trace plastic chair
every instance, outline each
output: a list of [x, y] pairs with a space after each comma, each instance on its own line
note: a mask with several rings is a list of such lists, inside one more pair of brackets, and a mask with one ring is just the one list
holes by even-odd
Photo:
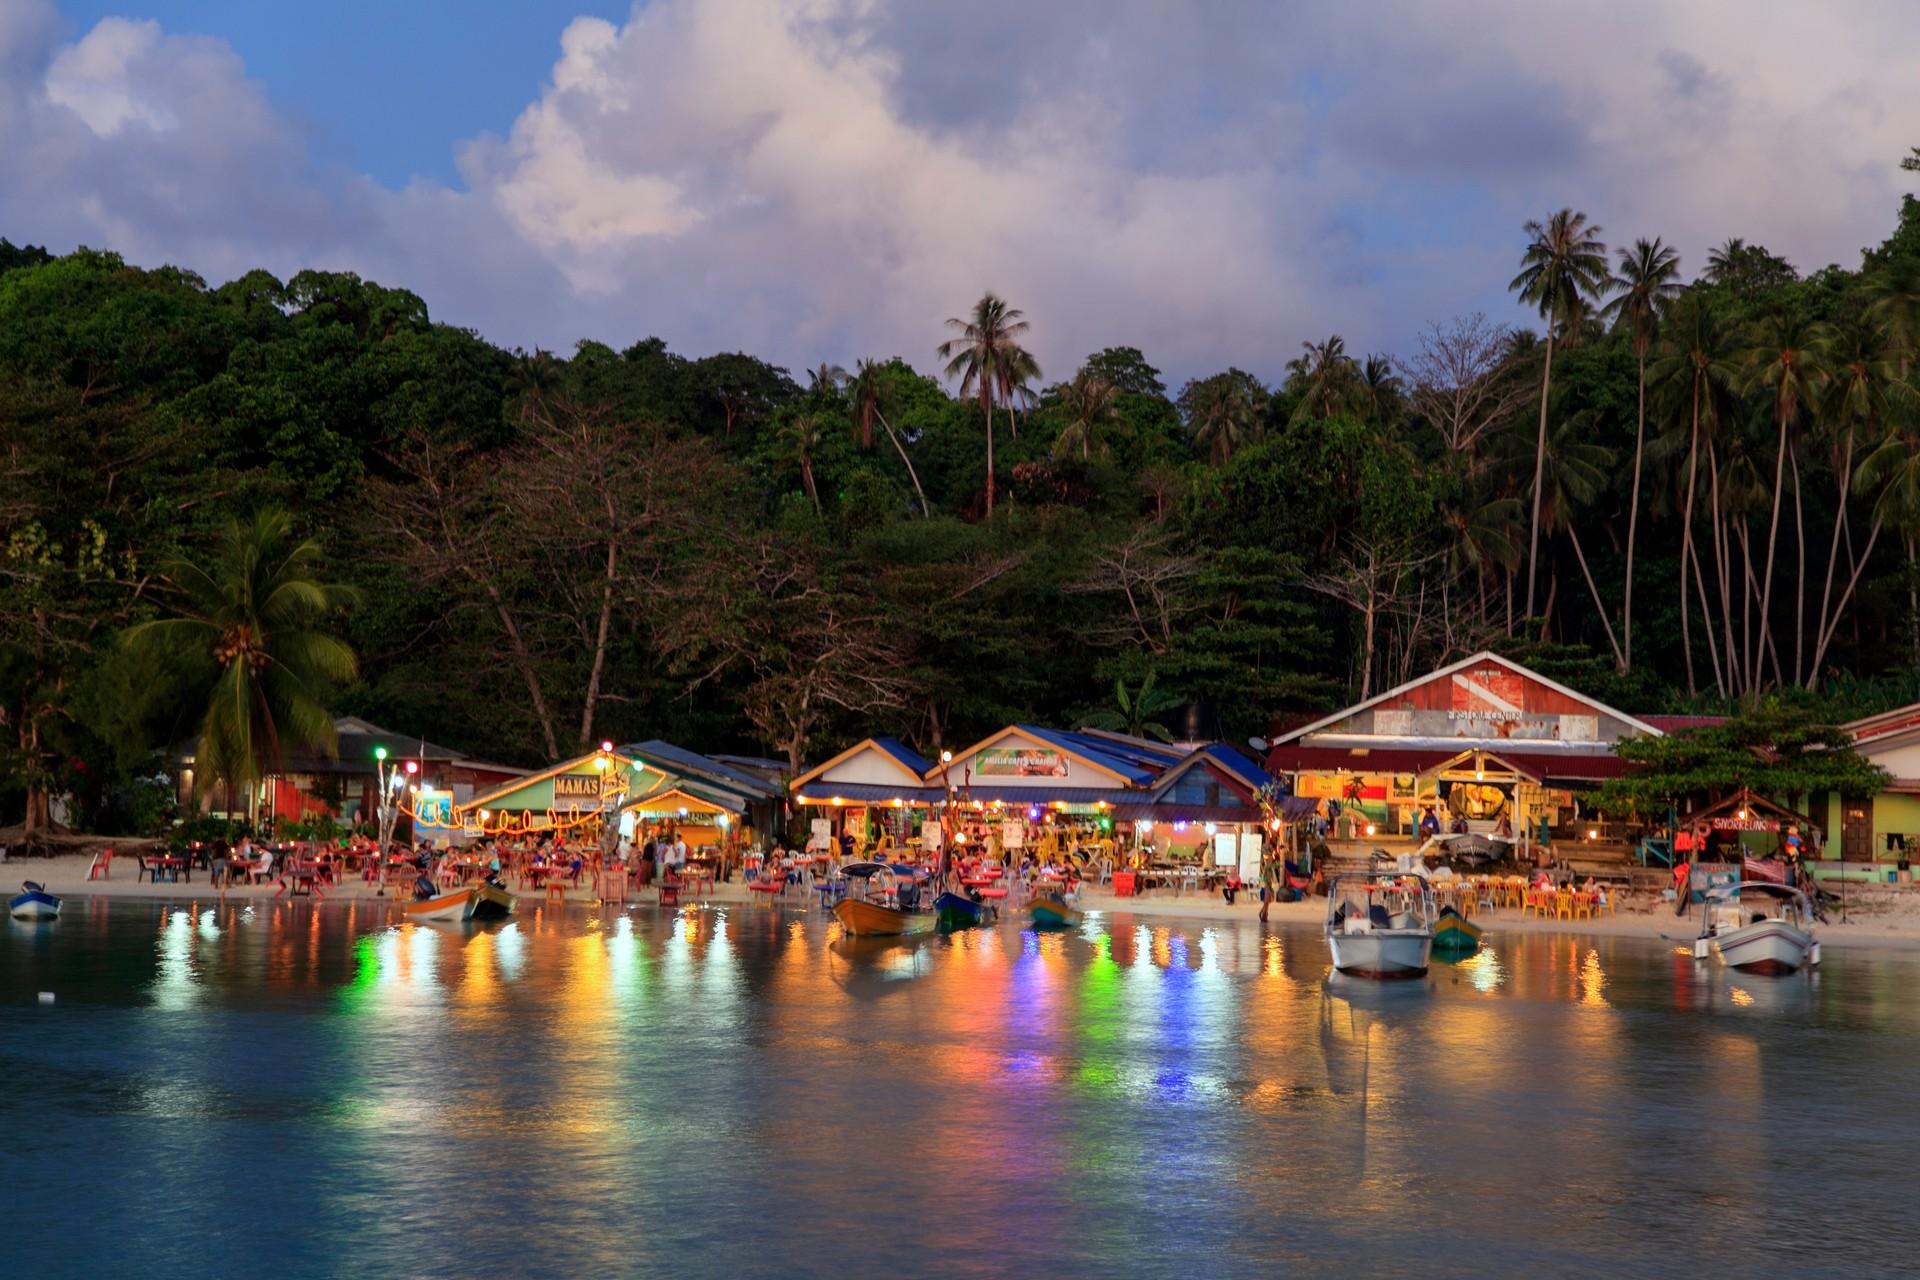
[[110, 878], [110, 866], [114, 853], [113, 848], [107, 848], [102, 852], [95, 855], [90, 865], [87, 877], [88, 881], [98, 880], [105, 880]]
[[545, 901], [550, 904], [565, 904], [566, 887], [560, 876], [550, 877], [546, 886]]

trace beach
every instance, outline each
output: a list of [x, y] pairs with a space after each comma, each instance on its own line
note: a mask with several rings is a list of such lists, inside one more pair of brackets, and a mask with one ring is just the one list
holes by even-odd
[[[205, 871], [195, 871], [193, 881], [155, 883], [134, 878], [138, 870], [131, 858], [115, 858], [110, 879], [88, 881], [89, 857], [69, 855], [46, 859], [15, 860], [0, 866], [0, 887], [12, 888], [18, 880], [36, 880], [57, 896], [77, 899], [89, 896], [176, 901], [276, 901], [276, 883], [221, 889], [208, 885]], [[1920, 889], [1910, 886], [1848, 885], [1841, 905], [1830, 905], [1818, 935], [1824, 945], [1920, 951]], [[1640, 893], [1622, 899], [1618, 914], [1571, 921], [1547, 919], [1508, 908], [1479, 914], [1475, 919], [1488, 934], [1515, 933], [1690, 939], [1696, 931], [1687, 918], [1675, 916], [1672, 904]], [[1119, 898], [1108, 889], [1090, 886], [1082, 889], [1080, 907], [1091, 913], [1125, 913], [1134, 917], [1242, 923], [1257, 920], [1259, 905], [1256, 896], [1243, 891], [1232, 905], [1217, 895], [1157, 893]], [[737, 882], [721, 882], [704, 898], [683, 897], [682, 907], [712, 904], [755, 910], [799, 911], [807, 905], [796, 889], [772, 905]], [[351, 876], [326, 891], [324, 902], [392, 903], [397, 923], [401, 898]], [[1272, 905], [1268, 917], [1273, 924], [1320, 926], [1326, 914], [1325, 898]], [[601, 907], [585, 876], [582, 888], [567, 890], [565, 903], [584, 910]], [[515, 890], [521, 910], [548, 902], [544, 891]], [[658, 909], [652, 888], [630, 893], [626, 905]]]

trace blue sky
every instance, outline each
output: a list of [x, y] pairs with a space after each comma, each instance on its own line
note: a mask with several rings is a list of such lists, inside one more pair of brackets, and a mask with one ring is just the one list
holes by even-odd
[[620, 346], [656, 334], [687, 354], [746, 349], [793, 368], [898, 354], [927, 369], [944, 320], [990, 289], [1026, 310], [1045, 374], [1063, 378], [1100, 346], [1137, 345], [1175, 382], [1235, 365], [1276, 381], [1302, 342], [1340, 333], [1352, 351], [1409, 354], [1425, 325], [1476, 309], [1507, 325], [1531, 322], [1506, 293], [1529, 221], [1566, 205], [1585, 210], [1615, 244], [1662, 235], [1696, 271], [1713, 245], [1738, 235], [1811, 270], [1881, 240], [1910, 181], [1896, 163], [1920, 138], [1920, 4], [1860, 0], [1837, 22], [1824, 7], [1723, 0], [1369, 0], [1208, 0], [973, 0], [965, 6], [891, 0], [533, 0], [516, 4], [351, 0], [0, 0], [0, 235], [65, 251], [81, 243], [224, 280], [252, 268], [349, 270], [421, 294], [437, 316], [507, 344], [566, 350], [585, 337]]
[[153, 18], [169, 31], [213, 34], [227, 40], [252, 74], [268, 85], [277, 104], [310, 122], [316, 153], [398, 188], [417, 174], [458, 186], [455, 145], [483, 130], [504, 134], [538, 90], [559, 52], [559, 32], [576, 16], [621, 19], [629, 6], [616, 0], [517, 0], [507, 3], [466, 0], [322, 0], [304, 4], [273, 0], [63, 0], [60, 10], [76, 37], [107, 17]]

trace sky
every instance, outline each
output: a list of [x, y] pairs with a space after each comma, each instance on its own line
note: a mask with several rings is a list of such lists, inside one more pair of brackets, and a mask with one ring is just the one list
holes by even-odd
[[1266, 1], [980, 0], [965, 6], [868, 0], [392, 0], [296, 5], [244, 0], [0, 0], [0, 236], [64, 251], [84, 243], [150, 266], [173, 262], [216, 283], [247, 271], [349, 270], [425, 297], [435, 317], [508, 345], [566, 351], [586, 337], [621, 347], [655, 334], [686, 355], [744, 349], [793, 369], [897, 354], [928, 370], [945, 321], [991, 289], [1025, 311], [1044, 374], [1065, 379], [1090, 351], [1132, 344], [1177, 382], [1234, 365], [1276, 381], [1302, 342], [1341, 333], [1350, 350], [1407, 353], [1424, 325], [1477, 309], [1506, 324], [1529, 321], [1507, 292], [1530, 220], [1567, 205], [1587, 212], [1614, 245], [1657, 234], [1678, 247], [1689, 275], [1730, 235], [1764, 244], [1805, 270], [1846, 263], [1886, 235], [1912, 179], [1897, 163], [1920, 139], [1920, 4], [1858, 0], [1843, 10], [1766, 0], [1479, 0]]

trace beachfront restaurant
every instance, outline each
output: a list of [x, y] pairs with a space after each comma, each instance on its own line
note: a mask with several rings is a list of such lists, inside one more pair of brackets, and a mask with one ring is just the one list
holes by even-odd
[[1259, 765], [1227, 744], [1166, 744], [1099, 730], [1065, 731], [1017, 723], [935, 761], [890, 738], [865, 739], [797, 778], [791, 789], [813, 839], [824, 845], [848, 839], [861, 850], [887, 845], [938, 850], [950, 831], [962, 845], [1016, 857], [1024, 851], [1065, 846], [1112, 869], [1134, 864], [1147, 869], [1201, 868], [1257, 875], [1266, 817], [1259, 795], [1269, 779]]
[[1423, 815], [1430, 809], [1445, 831], [1459, 824], [1482, 836], [1509, 828], [1522, 849], [1539, 839], [1543, 829], [1560, 838], [1601, 838], [1606, 827], [1581, 804], [1584, 793], [1628, 768], [1612, 749], [1620, 741], [1663, 733], [1655, 723], [1608, 706], [1499, 655], [1484, 651], [1272, 738], [1265, 761], [1268, 772], [1289, 780], [1293, 796], [1313, 801], [1331, 839], [1388, 844], [1413, 841]]
[[1826, 831], [1839, 834], [1827, 849], [1850, 862], [1899, 864], [1920, 851], [1920, 702], [1843, 725], [1853, 739], [1856, 750], [1869, 761], [1884, 768], [1891, 777], [1886, 787], [1874, 796], [1817, 795], [1809, 798], [1808, 811], [1824, 822]]

